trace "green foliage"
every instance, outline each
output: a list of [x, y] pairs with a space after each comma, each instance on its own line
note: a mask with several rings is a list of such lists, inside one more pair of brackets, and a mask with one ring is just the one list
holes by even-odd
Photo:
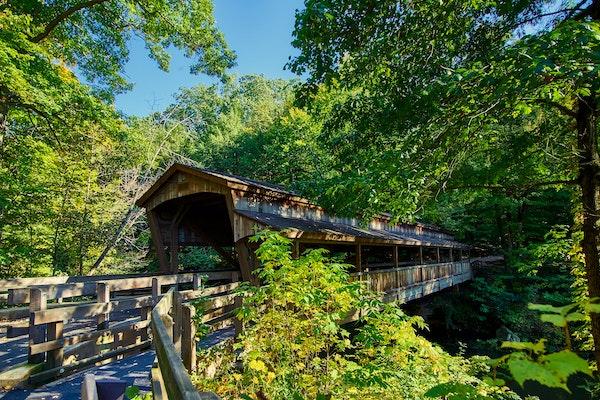
[[[263, 284], [258, 287], [247, 284], [242, 287], [243, 305], [237, 315], [241, 320], [244, 328], [235, 344], [219, 348], [219, 360], [215, 369], [214, 352], [200, 354], [199, 373], [194, 379], [198, 387], [215, 391], [224, 398], [278, 399], [283, 398], [314, 399], [320, 398], [361, 399], [425, 398], [427, 389], [441, 382], [473, 383], [475, 392], [496, 398], [504, 396], [505, 389], [490, 387], [467, 373], [475, 365], [459, 357], [453, 357], [415, 333], [415, 328], [425, 328], [420, 317], [407, 317], [395, 304], [382, 303], [374, 293], [366, 292], [360, 283], [349, 281], [347, 266], [328, 259], [323, 249], [309, 250], [296, 259], [291, 257], [291, 241], [274, 232], [261, 232], [252, 240], [262, 242], [256, 253], [261, 265], [256, 273]], [[361, 310], [359, 322], [352, 327], [340, 325], [340, 321], [355, 310]], [[235, 362], [242, 366], [238, 370]]]
[[126, 396], [128, 400], [152, 400], [153, 396], [151, 392], [142, 393], [137, 386], [130, 386], [126, 388], [125, 395]]
[[431, 398], [441, 398], [451, 400], [480, 400], [489, 399], [489, 397], [482, 395], [473, 387], [467, 384], [455, 383], [446, 383], [444, 384], [438, 385], [432, 388], [425, 393], [425, 396]]
[[510, 372], [512, 376], [522, 387], [526, 380], [536, 381], [545, 386], [560, 388], [570, 392], [567, 383], [569, 376], [579, 373], [583, 373], [592, 376], [587, 361], [581, 358], [576, 354], [568, 350], [564, 350], [559, 352], [546, 354], [544, 340], [541, 340], [536, 343], [524, 342], [507, 342], [503, 343], [503, 348], [518, 350], [495, 361], [496, 366], [504, 363]]
[[234, 55], [226, 46], [222, 34], [216, 29], [211, 0], [195, 0], [186, 2], [110, 0], [81, 1], [69, 0], [42, 2], [36, 0], [0, 1], [0, 273], [1, 277], [96, 273], [118, 265], [120, 273], [145, 267], [144, 256], [148, 242], [140, 212], [133, 207], [133, 201], [158, 171], [187, 144], [180, 125], [166, 127], [162, 120], [134, 119], [125, 121], [111, 105], [114, 95], [130, 87], [123, 75], [123, 68], [128, 59], [127, 43], [133, 34], [144, 40], [151, 56], [166, 70], [169, 63], [168, 47], [176, 47], [195, 60], [193, 70], [223, 77], [226, 69], [234, 64]]

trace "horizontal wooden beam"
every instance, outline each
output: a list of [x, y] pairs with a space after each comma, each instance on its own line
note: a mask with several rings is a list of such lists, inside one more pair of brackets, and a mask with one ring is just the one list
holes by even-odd
[[233, 270], [219, 271], [192, 272], [176, 274], [141, 276], [136, 277], [118, 278], [107, 280], [95, 280], [86, 282], [57, 284], [49, 285], [33, 285], [30, 287], [10, 289], [8, 297], [8, 303], [12, 305], [29, 303], [29, 291], [31, 287], [40, 288], [46, 292], [48, 300], [81, 296], [90, 296], [96, 294], [96, 287], [97, 283], [106, 283], [111, 293], [122, 291], [138, 289], [148, 289], [152, 287], [152, 279], [157, 278], [161, 286], [192, 282], [194, 275], [198, 274], [205, 277], [210, 281], [231, 279], [237, 271]]
[[101, 337], [113, 335], [122, 332], [127, 332], [131, 331], [136, 332], [141, 331], [149, 326], [149, 320], [142, 321], [132, 322], [125, 321], [126, 324], [120, 323], [108, 329], [90, 332], [86, 332], [78, 335], [69, 336], [56, 340], [30, 345], [30, 350], [31, 354], [37, 354], [64, 347], [70, 346], [88, 341], [94, 341]]
[[58, 367], [45, 370], [39, 373], [32, 375], [29, 380], [29, 383], [34, 385], [49, 381], [54, 378], [98, 362], [106, 359], [113, 358], [119, 355], [131, 352], [145, 349], [150, 347], [152, 341], [148, 340], [143, 342], [134, 344], [116, 349], [63, 366]]
[[31, 313], [31, 321], [33, 325], [38, 325], [53, 322], [65, 321], [66, 320], [90, 317], [113, 312], [137, 309], [144, 307], [152, 306], [153, 299], [151, 295], [117, 300], [106, 303], [94, 303], [85, 305], [71, 306], [47, 310], [37, 311]]

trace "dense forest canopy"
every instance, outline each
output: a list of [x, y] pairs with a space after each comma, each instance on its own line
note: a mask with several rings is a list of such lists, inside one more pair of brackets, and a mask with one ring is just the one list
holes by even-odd
[[[547, 336], [549, 350], [561, 350], [565, 337], [560, 329], [538, 320], [539, 311], [526, 308], [528, 303], [579, 304], [586, 321], [576, 321], [573, 349], [600, 362], [600, 317], [584, 305], [600, 296], [600, 262], [598, 254], [598, 209], [600, 166], [597, 138], [600, 26], [600, 1], [493, 1], [485, 0], [436, 2], [337, 0], [305, 0], [305, 7], [296, 13], [293, 44], [300, 52], [287, 66], [300, 77], [295, 80], [270, 79], [261, 75], [231, 76], [235, 56], [216, 25], [211, 0], [170, 1], [162, 0], [0, 0], [0, 276], [6, 277], [152, 270], [154, 263], [145, 216], [134, 204], [152, 180], [175, 161], [282, 184], [339, 214], [369, 216], [390, 211], [396, 220], [432, 222], [453, 231], [457, 237], [489, 252], [506, 255], [507, 263], [502, 269], [478, 278], [469, 291], [452, 297], [437, 308], [446, 317], [448, 332], [465, 331], [485, 338], [477, 344], [484, 354], [497, 354], [496, 327], [507, 328], [531, 343]], [[169, 49], [177, 48], [193, 61], [192, 72], [217, 76], [218, 83], [181, 89], [166, 109], [143, 117], [128, 117], [114, 110], [114, 96], [131, 88], [123, 71], [128, 59], [128, 40], [134, 36], [143, 39], [149, 54], [163, 70], [169, 67]]]

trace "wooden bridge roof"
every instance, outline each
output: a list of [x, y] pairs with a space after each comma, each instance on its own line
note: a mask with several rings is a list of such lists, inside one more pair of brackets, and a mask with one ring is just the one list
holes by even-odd
[[372, 244], [396, 244], [412, 246], [418, 245], [462, 248], [466, 246], [457, 241], [448, 233], [438, 228], [422, 224], [392, 224], [390, 215], [379, 215], [367, 224], [363, 223], [357, 218], [342, 218], [328, 214], [325, 210], [306, 199], [278, 185], [220, 172], [178, 164], [174, 164], [140, 197], [136, 204], [149, 210], [159, 207], [166, 207], [168, 201], [187, 197], [203, 192], [219, 193], [225, 195], [235, 241], [252, 234], [254, 226], [269, 227], [280, 230], [287, 230], [290, 237], [308, 241], [325, 242], [338, 242]]

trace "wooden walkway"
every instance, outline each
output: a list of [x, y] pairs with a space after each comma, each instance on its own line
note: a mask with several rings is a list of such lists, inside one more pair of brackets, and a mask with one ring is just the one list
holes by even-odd
[[[140, 390], [145, 392], [151, 390], [150, 372], [155, 358], [155, 351], [149, 350], [102, 366], [92, 367], [34, 389], [17, 389], [4, 393], [0, 393], [0, 399], [5, 400], [71, 400], [80, 398], [82, 384], [85, 374], [94, 374], [100, 379], [126, 381], [128, 386], [137, 386]], [[2, 344], [3, 350], [0, 354], [0, 360], [13, 360], [16, 355], [26, 362], [27, 354], [27, 336], [11, 340], [12, 344], [8, 349]], [[211, 333], [199, 343], [199, 347], [208, 348], [234, 336], [234, 328], [230, 326]]]

